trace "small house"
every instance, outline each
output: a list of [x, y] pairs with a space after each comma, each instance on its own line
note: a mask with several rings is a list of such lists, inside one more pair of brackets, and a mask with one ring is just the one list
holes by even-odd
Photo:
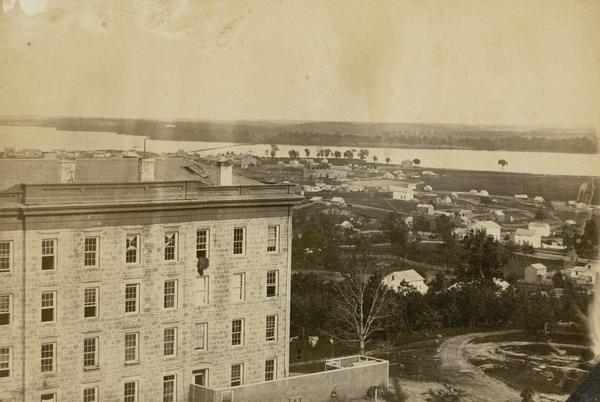
[[469, 191], [469, 195], [471, 195], [478, 196], [479, 194], [479, 192], [475, 189], [473, 189]]
[[542, 204], [545, 202], [544, 198], [541, 196], [535, 196], [533, 200], [535, 203]]
[[427, 294], [428, 288], [423, 277], [413, 269], [408, 269], [410, 270], [396, 271], [392, 272], [384, 277], [382, 281], [389, 289], [399, 293], [406, 293], [413, 288], [421, 294]]
[[535, 248], [541, 248], [541, 237], [539, 233], [533, 230], [520, 228], [516, 230], [516, 231], [514, 240], [516, 244], [523, 245], [528, 244]]
[[538, 222], [529, 222], [528, 227], [528, 229], [534, 231], [539, 232], [540, 236], [545, 237], [550, 236], [550, 226], [548, 223]]
[[535, 283], [540, 284], [547, 276], [547, 267], [540, 263], [535, 263], [528, 266], [524, 269], [524, 278], [525, 282], [530, 283]]
[[430, 204], [417, 204], [416, 208], [417, 212], [417, 214], [422, 215], [433, 215], [434, 213], [434, 206]]
[[514, 197], [515, 199], [520, 200], [528, 200], [528, 196], [525, 194], [515, 194]]
[[566, 226], [573, 227], [571, 226], [576, 226], [576, 221], [569, 219], [564, 222]]
[[478, 194], [479, 196], [483, 197], [487, 197], [489, 196], [489, 192], [486, 190], [480, 190]]
[[414, 199], [414, 191], [412, 188], [408, 187], [394, 186], [390, 186], [390, 190], [392, 193], [392, 199], [402, 200], [406, 201]]
[[329, 204], [342, 207], [346, 206], [346, 202], [345, 202], [344, 198], [340, 197], [332, 197]]
[[428, 185], [424, 186], [424, 191], [429, 192], [433, 191], [433, 190], [432, 186]]
[[354, 225], [350, 222], [348, 220], [344, 220], [343, 222], [339, 224], [339, 227], [346, 230], [352, 230], [354, 229]]
[[501, 227], [496, 223], [492, 221], [480, 221], [471, 225], [471, 229], [476, 230], [481, 230], [485, 231], [488, 236], [492, 236], [495, 240], [500, 241], [501, 236], [500, 231], [501, 233]]
[[462, 220], [469, 220], [473, 218], [473, 211], [469, 209], [462, 209], [458, 211], [458, 217]]
[[315, 203], [321, 203], [323, 200], [324, 199], [320, 196], [314, 196], [310, 198], [309, 201]]
[[413, 164], [412, 160], [408, 159], [401, 161], [401, 166], [404, 168], [410, 168], [414, 165]]
[[503, 211], [501, 210], [493, 210], [490, 215], [491, 220], [501, 223], [505, 222], [506, 217]]

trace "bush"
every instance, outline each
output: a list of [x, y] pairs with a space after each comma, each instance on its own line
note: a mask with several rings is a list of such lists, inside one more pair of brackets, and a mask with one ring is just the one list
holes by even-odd
[[426, 400], [428, 402], [459, 402], [463, 400], [467, 395], [467, 393], [460, 389], [453, 387], [448, 384], [444, 384], [444, 389], [433, 390], [433, 389], [428, 390]]

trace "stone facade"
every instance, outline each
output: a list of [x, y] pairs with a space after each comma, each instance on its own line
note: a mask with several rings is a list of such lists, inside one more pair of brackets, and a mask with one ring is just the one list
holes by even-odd
[[[213, 206], [208, 210], [199, 206], [191, 206], [183, 213], [175, 213], [168, 207], [144, 210], [144, 204], [139, 202], [134, 211], [104, 212], [90, 211], [86, 214], [70, 214], [68, 210], [36, 216], [23, 223], [21, 230], [11, 230], [17, 223], [0, 220], [0, 240], [11, 241], [13, 263], [10, 272], [0, 272], [0, 294], [12, 294], [11, 325], [0, 325], [0, 347], [11, 347], [11, 371], [9, 377], [0, 378], [0, 401], [39, 401], [43, 394], [56, 393], [57, 401], [82, 401], [85, 388], [96, 388], [98, 400], [123, 400], [124, 382], [138, 381], [138, 401], [163, 400], [163, 376], [176, 375], [177, 402], [188, 400], [189, 387], [194, 381], [194, 370], [208, 369], [208, 386], [221, 388], [231, 386], [231, 364], [243, 364], [243, 384], [265, 381], [265, 359], [276, 359], [276, 378], [287, 377], [288, 360], [291, 229], [291, 204], [295, 201], [290, 198], [275, 206], [267, 204], [242, 207]], [[200, 275], [197, 268], [196, 248], [197, 232], [208, 229], [208, 268]], [[41, 298], [42, 292], [55, 292], [54, 322], [41, 322]], [[44, 342], [55, 344], [54, 372], [41, 373], [41, 346]], [[84, 368], [84, 342], [86, 338], [97, 338], [98, 367]], [[126, 264], [126, 235], [140, 235], [139, 263]], [[125, 363], [125, 333], [138, 333], [138, 362]], [[84, 293], [86, 288], [97, 288], [97, 317], [84, 318]], [[54, 240], [55, 265], [53, 270], [42, 270], [42, 244], [44, 240]], [[125, 284], [138, 284], [137, 312], [125, 313]], [[176, 328], [175, 356], [164, 357], [164, 328]], [[97, 238], [96, 266], [84, 266], [86, 238]], [[176, 308], [164, 309], [165, 281], [176, 281]], [[177, 233], [175, 261], [165, 261], [165, 233]], [[243, 318], [244, 327], [242, 346], [232, 346], [232, 322]], [[245, 273], [244, 300], [234, 301], [234, 273]], [[234, 228], [244, 228], [244, 254], [233, 254]], [[276, 336], [274, 341], [266, 341], [266, 315], [277, 315]], [[267, 271], [278, 271], [276, 297], [267, 297]], [[206, 323], [208, 327], [204, 350], [198, 348], [196, 324]], [[267, 251], [269, 226], [277, 227], [277, 251]], [[204, 277], [208, 277], [208, 305], [201, 304], [199, 289]]]

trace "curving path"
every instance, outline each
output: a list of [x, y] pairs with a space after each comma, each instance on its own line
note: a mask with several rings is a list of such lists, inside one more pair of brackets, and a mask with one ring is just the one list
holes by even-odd
[[472, 333], [451, 338], [448, 339], [441, 344], [438, 350], [438, 355], [440, 359], [442, 369], [449, 378], [453, 380], [451, 385], [462, 389], [468, 393], [468, 400], [475, 401], [504, 402], [520, 401], [520, 392], [512, 388], [500, 381], [488, 376], [481, 370], [475, 366], [469, 363], [465, 355], [466, 345], [475, 338], [497, 335], [502, 335], [520, 332], [513, 330], [491, 332]]

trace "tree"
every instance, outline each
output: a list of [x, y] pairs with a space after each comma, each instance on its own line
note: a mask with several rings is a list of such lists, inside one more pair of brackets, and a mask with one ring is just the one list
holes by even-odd
[[402, 216], [395, 212], [391, 212], [388, 216], [384, 223], [384, 231], [392, 246], [393, 252], [397, 255], [405, 255], [409, 244], [409, 229]]
[[389, 291], [388, 287], [384, 285], [379, 275], [372, 275], [367, 265], [363, 262], [359, 262], [343, 282], [337, 284], [337, 291], [338, 299], [335, 303], [334, 308], [336, 320], [335, 333], [340, 339], [359, 343], [361, 356], [365, 354], [366, 345], [371, 341], [374, 334], [383, 330], [384, 309]]
[[342, 155], [340, 151], [336, 150], [335, 152], [334, 150], [334, 157], [337, 158], [341, 158]]
[[465, 273], [467, 278], [485, 280], [489, 282], [495, 277], [499, 277], [502, 271], [502, 267], [508, 262], [507, 258], [509, 257], [502, 249], [501, 244], [483, 230], [474, 231], [470, 230], [464, 237], [461, 242], [464, 253], [463, 259], [469, 265]]
[[310, 157], [310, 153], [311, 153], [310, 149], [306, 148], [305, 147], [304, 151], [307, 159], [308, 158]]
[[326, 158], [327, 156], [327, 158], [331, 155], [332, 151], [331, 149], [327, 148], [326, 147], [323, 151]]
[[348, 159], [353, 159], [354, 155], [352, 151], [353, 150], [348, 150], [344, 152], [344, 157], [346, 157]]
[[498, 161], [498, 165], [500, 165], [503, 172], [505, 166], [509, 165], [508, 164], [508, 162], [504, 159], [499, 159]]
[[412, 160], [412, 163], [415, 165], [419, 165], [421, 164], [421, 160], [417, 158], [416, 158]]
[[373, 162], [377, 163], [376, 162], [378, 161], [378, 157], [375, 155], [372, 156]]
[[597, 225], [595, 219], [590, 219], [586, 221], [582, 235], [577, 239], [576, 237], [575, 244], [575, 248], [579, 256], [589, 259], [598, 257], [598, 247], [600, 235], [599, 230], [600, 229]]
[[270, 147], [271, 147], [270, 151], [270, 155], [273, 159], [275, 157], [279, 148], [277, 144], [271, 144]]
[[544, 208], [542, 207], [541, 207], [537, 209], [535, 213], [535, 219], [538, 220], [543, 220], [547, 218], [547, 214]]
[[289, 157], [292, 159], [298, 158], [299, 156], [299, 152], [297, 150], [291, 149], [288, 152]]
[[369, 154], [369, 150], [363, 148], [358, 151], [358, 155], [360, 160], [363, 161], [367, 158]]
[[444, 384], [444, 389], [434, 390], [430, 388], [426, 394], [428, 398], [424, 399], [428, 402], [459, 402], [463, 400], [468, 394], [461, 389], [452, 387], [448, 384]]
[[391, 158], [390, 157], [386, 157], [385, 159], [386, 163], [390, 164], [389, 163], [391, 162]]
[[556, 271], [556, 273], [552, 276], [552, 280], [554, 288], [564, 288], [565, 284], [565, 278], [561, 272], [560, 271]]

